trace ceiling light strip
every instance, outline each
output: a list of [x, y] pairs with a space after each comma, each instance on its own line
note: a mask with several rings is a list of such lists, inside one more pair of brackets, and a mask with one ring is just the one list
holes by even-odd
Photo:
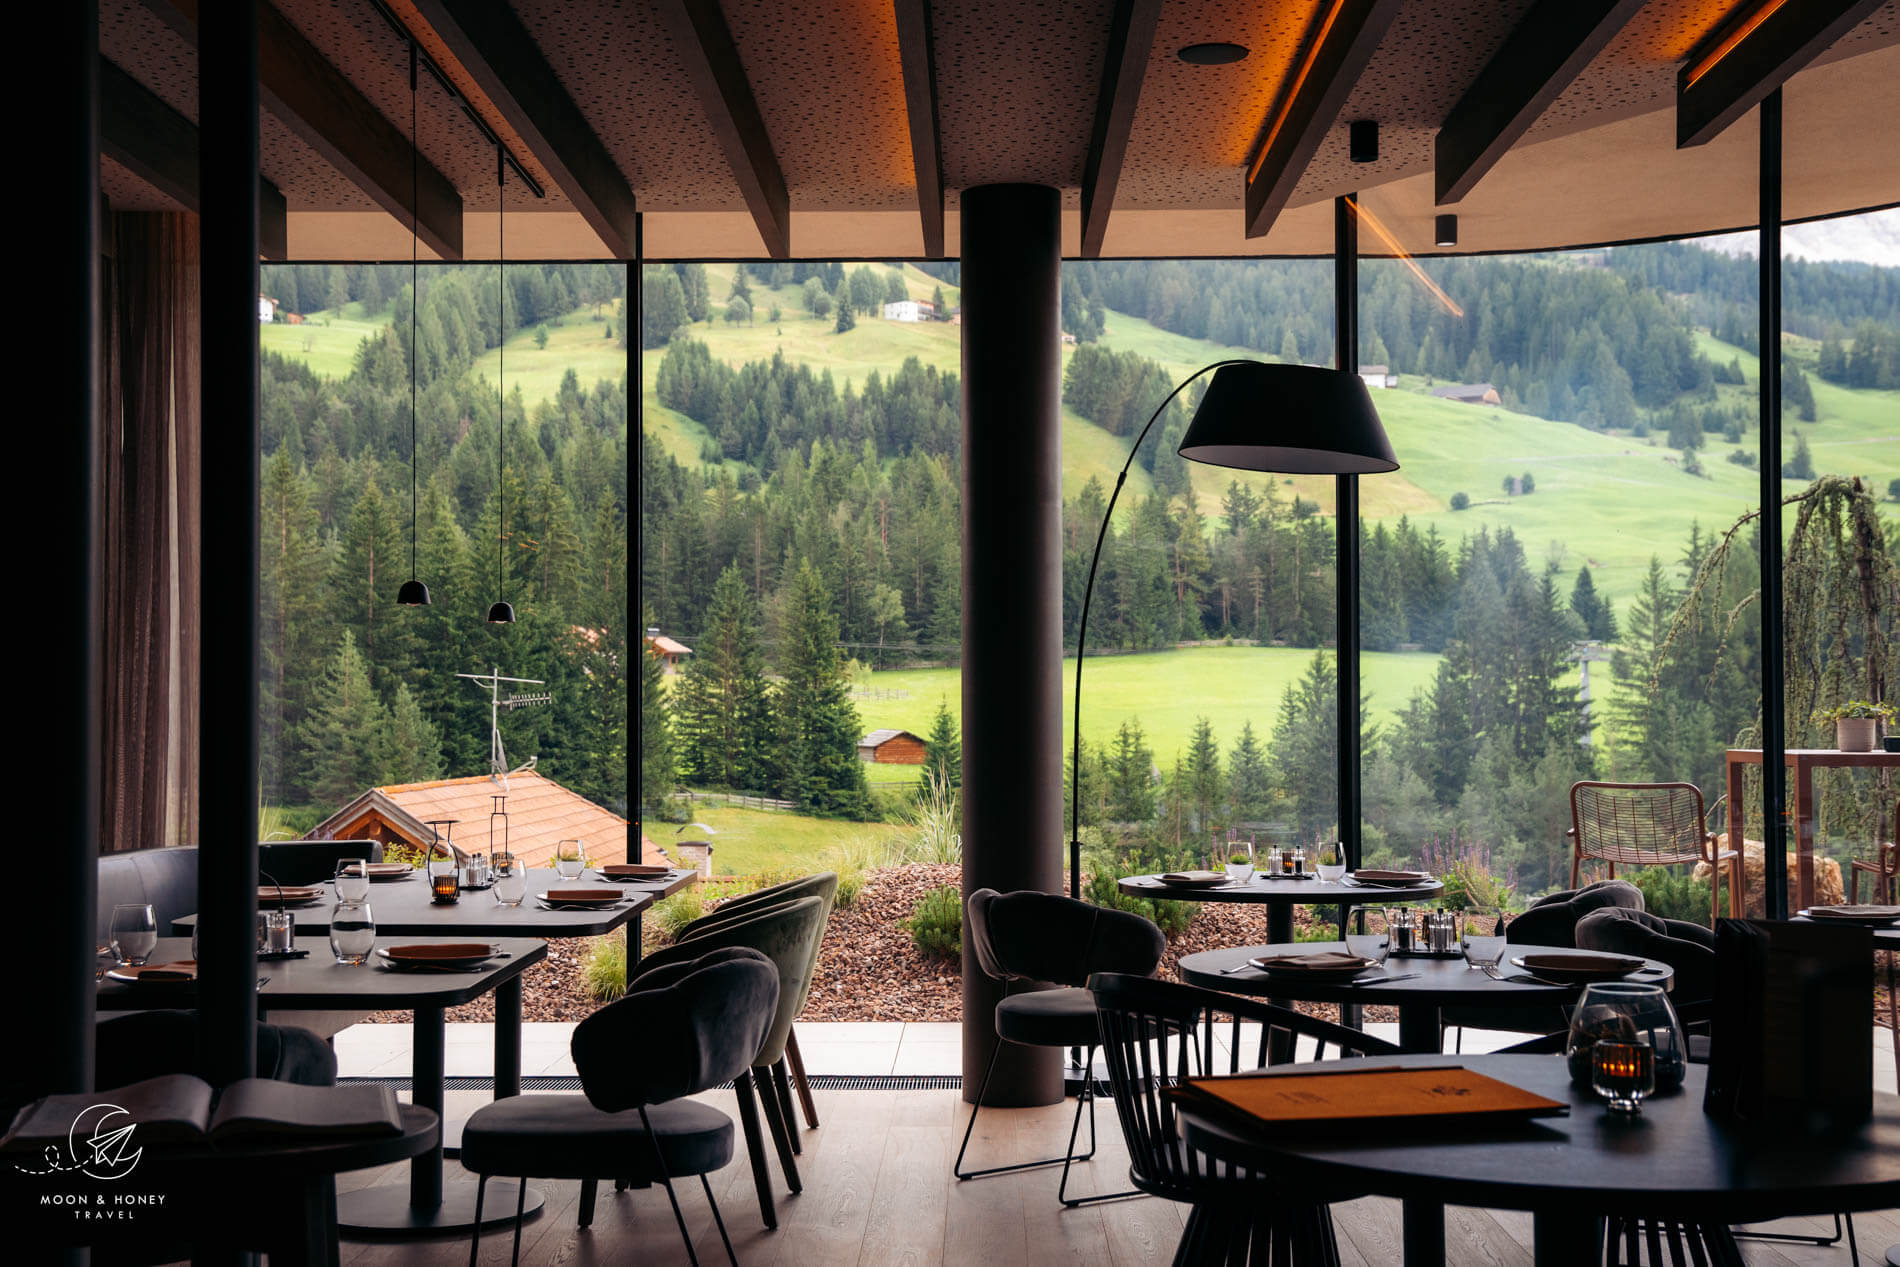
[[1259, 146], [1248, 171], [1247, 181], [1250, 185], [1257, 177], [1280, 132], [1283, 128], [1301, 91], [1315, 64], [1331, 30], [1345, 6], [1346, 0], [1331, 0], [1327, 10], [1307, 45], [1301, 63], [1289, 87], [1282, 96], [1272, 126]]
[[1788, 0], [1767, 0], [1751, 12], [1731, 17], [1726, 27], [1726, 33], [1719, 34], [1714, 44], [1694, 60], [1685, 76], [1684, 87], [1692, 86], [1707, 73], [1764, 22], [1786, 4]]

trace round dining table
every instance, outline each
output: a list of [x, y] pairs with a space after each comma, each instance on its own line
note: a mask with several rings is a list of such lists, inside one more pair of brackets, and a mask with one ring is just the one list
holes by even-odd
[[[1602, 1218], [1616, 1214], [1717, 1225], [1900, 1206], [1900, 1096], [1876, 1092], [1871, 1121], [1850, 1134], [1809, 1135], [1746, 1129], [1703, 1113], [1706, 1067], [1690, 1064], [1681, 1091], [1644, 1100], [1640, 1114], [1628, 1120], [1613, 1117], [1591, 1091], [1573, 1086], [1561, 1055], [1464, 1055], [1459, 1065], [1570, 1106], [1570, 1113], [1504, 1129], [1460, 1130], [1450, 1125], [1428, 1132], [1266, 1134], [1241, 1120], [1181, 1102], [1176, 1106], [1181, 1133], [1191, 1149], [1325, 1193], [1363, 1193], [1406, 1198], [1405, 1262], [1411, 1267], [1444, 1262], [1443, 1204], [1529, 1210], [1534, 1220], [1534, 1261], [1540, 1267], [1602, 1262]], [[1382, 1065], [1432, 1065], [1446, 1058], [1416, 1055], [1378, 1058]], [[1307, 1072], [1351, 1066], [1347, 1060], [1300, 1065]]]
[[1381, 886], [1355, 880], [1350, 873], [1336, 881], [1324, 881], [1315, 876], [1270, 879], [1263, 873], [1256, 873], [1251, 879], [1204, 886], [1169, 884], [1158, 874], [1127, 876], [1117, 882], [1119, 893], [1154, 900], [1257, 904], [1267, 906], [1268, 942], [1289, 943], [1294, 940], [1292, 909], [1298, 905], [1323, 905], [1341, 907], [1342, 920], [1346, 909], [1356, 905], [1376, 906], [1434, 899], [1443, 894], [1443, 884], [1436, 879], [1403, 887]]
[[[1399, 1011], [1399, 1046], [1409, 1053], [1436, 1053], [1441, 1049], [1443, 1012], [1446, 1007], [1516, 1009], [1545, 1006], [1554, 1010], [1574, 1003], [1584, 988], [1582, 984], [1548, 984], [1522, 979], [1524, 972], [1510, 961], [1529, 953], [1577, 954], [1572, 949], [1510, 943], [1498, 965], [1501, 981], [1469, 967], [1463, 958], [1389, 957], [1380, 972], [1370, 971], [1353, 981], [1305, 980], [1283, 974], [1270, 977], [1247, 962], [1256, 957], [1350, 951], [1377, 959], [1381, 937], [1369, 934], [1350, 937], [1346, 942], [1302, 942], [1206, 951], [1182, 957], [1177, 968], [1181, 979], [1189, 984], [1220, 991], [1268, 997], [1274, 1000], [1393, 1006]], [[1674, 969], [1658, 960], [1644, 960], [1644, 967], [1627, 979], [1673, 989]], [[1470, 938], [1475, 948], [1496, 950], [1497, 937]]]

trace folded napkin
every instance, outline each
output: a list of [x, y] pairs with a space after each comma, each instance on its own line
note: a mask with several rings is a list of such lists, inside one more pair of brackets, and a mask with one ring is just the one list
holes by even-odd
[[1192, 870], [1180, 872], [1164, 873], [1159, 878], [1165, 883], [1204, 883], [1225, 880], [1225, 873], [1206, 870]]
[[609, 864], [599, 868], [602, 874], [611, 877], [657, 878], [669, 875], [672, 869], [668, 866], [655, 864]]
[[551, 902], [588, 902], [617, 900], [625, 895], [618, 889], [589, 888], [585, 889], [549, 889], [544, 897]]
[[1260, 957], [1250, 961], [1257, 967], [1270, 971], [1319, 971], [1340, 972], [1368, 967], [1371, 963], [1363, 957], [1345, 952], [1321, 952], [1310, 954], [1286, 954]]

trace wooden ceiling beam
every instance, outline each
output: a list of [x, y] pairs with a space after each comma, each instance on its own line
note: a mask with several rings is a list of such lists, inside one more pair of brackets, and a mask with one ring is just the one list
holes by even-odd
[[[199, 137], [196, 125], [107, 58], [100, 57], [101, 152], [193, 214], [199, 211]], [[264, 259], [280, 260], [287, 257], [287, 205], [283, 194], [267, 180], [260, 179], [260, 252]]]
[[1700, 145], [1714, 138], [1882, 5], [1882, 0], [1758, 0], [1735, 13], [1694, 49], [1679, 70], [1677, 85], [1677, 149]]
[[924, 252], [926, 258], [941, 259], [945, 254], [944, 199], [940, 121], [934, 63], [934, 37], [932, 32], [930, 0], [894, 0], [894, 6]]
[[1250, 154], [1246, 172], [1245, 235], [1250, 239], [1265, 236], [1280, 212], [1285, 208], [1317, 148], [1342, 111], [1352, 89], [1402, 5], [1400, 0], [1322, 0], [1320, 15]]
[[1158, 24], [1161, 0], [1118, 0], [1102, 75], [1081, 193], [1082, 229], [1081, 254], [1086, 260], [1099, 258]]
[[1646, 0], [1541, 0], [1522, 19], [1450, 113], [1434, 140], [1435, 202], [1441, 206], [1461, 200], [1643, 6]]
[[[259, 92], [264, 107], [384, 210], [407, 225], [414, 221], [420, 240], [444, 260], [460, 260], [463, 253], [462, 199], [452, 182], [425, 159], [413, 172], [411, 140], [387, 118], [273, 6], [259, 3]], [[175, 30], [196, 42], [200, 0], [143, 0], [147, 7]]]
[[636, 199], [629, 181], [512, 8], [492, 0], [412, 0], [417, 11], [466, 71], [617, 260], [634, 259]]
[[781, 168], [730, 33], [717, 4], [696, 0], [662, 0], [654, 7], [668, 31], [709, 124], [716, 135], [770, 257], [782, 260], [790, 256], [789, 196]]

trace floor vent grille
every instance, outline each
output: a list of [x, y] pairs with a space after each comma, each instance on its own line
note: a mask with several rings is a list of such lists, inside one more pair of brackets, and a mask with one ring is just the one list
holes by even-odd
[[[961, 1090], [962, 1080], [959, 1075], [811, 1075], [809, 1081], [815, 1089], [885, 1091], [908, 1090]], [[521, 1079], [522, 1092], [577, 1092], [582, 1089], [579, 1077], [571, 1075], [524, 1075]], [[452, 1092], [493, 1091], [493, 1077], [485, 1076], [452, 1076], [445, 1079], [445, 1090]], [[409, 1091], [411, 1080], [407, 1076], [342, 1077], [337, 1080], [342, 1084], [387, 1086], [399, 1091]]]

